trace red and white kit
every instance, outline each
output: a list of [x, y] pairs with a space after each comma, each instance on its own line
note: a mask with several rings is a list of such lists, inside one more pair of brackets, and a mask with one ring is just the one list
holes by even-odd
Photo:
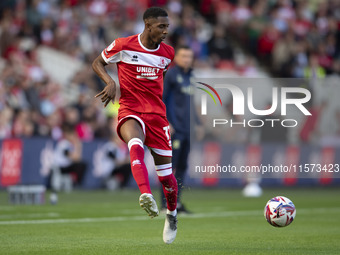
[[163, 156], [172, 156], [169, 124], [166, 118], [166, 109], [162, 100], [163, 88], [163, 73], [174, 58], [174, 49], [170, 46], [164, 43], [160, 43], [157, 49], [147, 49], [141, 44], [140, 34], [124, 38], [119, 38], [112, 42], [101, 54], [106, 63], [116, 63], [118, 68], [118, 76], [120, 84], [121, 96], [119, 102], [120, 106], [118, 114], [118, 121], [117, 132], [121, 139], [119, 130], [124, 121], [130, 118], [136, 119], [141, 125], [146, 138], [144, 143], [156, 153]]

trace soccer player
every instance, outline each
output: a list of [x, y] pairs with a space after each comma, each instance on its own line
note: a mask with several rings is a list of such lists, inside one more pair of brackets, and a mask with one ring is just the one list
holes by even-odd
[[162, 101], [163, 85], [163, 77], [174, 56], [174, 49], [162, 42], [167, 37], [169, 22], [167, 12], [161, 8], [151, 7], [144, 12], [143, 19], [145, 24], [144, 31], [140, 34], [114, 40], [94, 61], [92, 65], [93, 69], [101, 79], [105, 82], [106, 86], [96, 97], [100, 97], [105, 107], [109, 102], [114, 100], [116, 93], [116, 85], [114, 81], [105, 70], [105, 65], [113, 63], [117, 64], [121, 95], [119, 101], [120, 105], [118, 116], [117, 134], [127, 144], [129, 149], [132, 173], [141, 193], [139, 200], [140, 205], [148, 214], [152, 218], [158, 216], [159, 212], [156, 202], [151, 192], [147, 170], [144, 160], [144, 145], [148, 146], [153, 156], [159, 181], [161, 182], [167, 203], [167, 211], [163, 233], [163, 242], [172, 243], [176, 237], [177, 229], [177, 183], [172, 171], [172, 150], [169, 124], [166, 117], [166, 110], [165, 105]]

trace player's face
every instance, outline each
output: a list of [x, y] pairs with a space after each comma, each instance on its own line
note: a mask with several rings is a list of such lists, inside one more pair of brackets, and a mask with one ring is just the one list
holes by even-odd
[[184, 69], [188, 69], [192, 66], [194, 55], [193, 51], [190, 49], [182, 49], [184, 48], [180, 49], [176, 52], [175, 61], [177, 65]]
[[149, 20], [149, 28], [150, 30], [149, 35], [153, 42], [157, 44], [160, 44], [166, 37], [168, 33], [169, 22], [168, 17], [157, 17], [159, 18], [154, 18]]

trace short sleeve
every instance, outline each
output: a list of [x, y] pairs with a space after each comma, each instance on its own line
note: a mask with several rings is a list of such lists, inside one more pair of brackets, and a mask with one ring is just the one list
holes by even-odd
[[170, 61], [166, 66], [163, 71], [163, 72], [167, 72], [169, 67], [170, 66], [172, 61], [174, 60], [175, 52], [174, 48], [170, 46], [169, 49], [170, 47]]
[[164, 68], [163, 72], [167, 72], [168, 70], [168, 68], [170, 64], [168, 65]]
[[116, 39], [106, 48], [102, 51], [101, 55], [104, 60], [107, 64], [112, 63], [116, 63], [121, 61], [121, 52], [122, 48], [121, 43], [119, 39]]

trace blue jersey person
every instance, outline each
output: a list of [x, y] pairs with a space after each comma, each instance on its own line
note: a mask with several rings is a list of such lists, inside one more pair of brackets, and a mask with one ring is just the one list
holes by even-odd
[[[181, 200], [181, 191], [183, 187], [184, 178], [188, 167], [188, 159], [190, 148], [190, 97], [192, 90], [191, 86], [192, 72], [192, 66], [194, 55], [193, 51], [188, 46], [181, 46], [176, 49], [174, 61], [176, 65], [169, 69], [164, 81], [164, 86], [163, 99], [167, 109], [167, 117], [170, 124], [170, 130], [172, 135], [173, 167], [178, 185], [178, 197], [177, 212], [184, 212], [188, 213]], [[163, 192], [161, 192], [162, 208], [166, 208], [166, 201]], [[194, 113], [194, 121], [199, 123], [198, 116]]]

